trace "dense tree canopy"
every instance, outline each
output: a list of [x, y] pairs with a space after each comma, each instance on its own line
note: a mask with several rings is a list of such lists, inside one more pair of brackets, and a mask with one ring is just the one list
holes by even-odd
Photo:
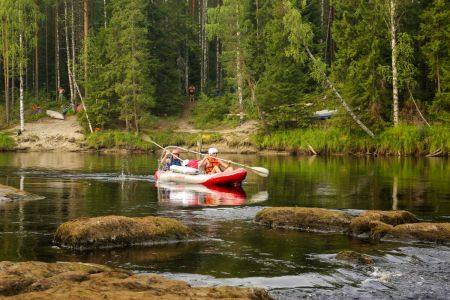
[[105, 0], [101, 1], [85, 0], [0, 0], [0, 54], [1, 80], [0, 125], [7, 126], [18, 121], [20, 116], [20, 102], [24, 105], [25, 115], [30, 114], [32, 105], [37, 103], [49, 107], [75, 106], [83, 99], [93, 126], [101, 128], [122, 128], [136, 131], [151, 124], [154, 119], [180, 114], [187, 99], [187, 89], [190, 84], [196, 85], [201, 115], [211, 113], [211, 119], [228, 115], [259, 119], [267, 129], [313, 126], [312, 111], [324, 109], [338, 109], [338, 118], [353, 128], [358, 128], [352, 118], [375, 131], [401, 123], [421, 124], [420, 113], [432, 122], [450, 123], [450, 2], [443, 0], [419, 1], [389, 0], [378, 1], [330, 0], [241, 0]]

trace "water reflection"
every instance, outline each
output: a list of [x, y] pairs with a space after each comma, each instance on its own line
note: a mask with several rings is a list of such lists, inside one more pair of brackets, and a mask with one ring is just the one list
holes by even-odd
[[189, 184], [181, 184], [157, 183], [158, 204], [165, 206], [180, 206], [184, 207], [205, 206], [236, 206], [261, 202], [268, 200], [268, 191], [260, 191], [248, 198], [246, 193], [243, 188], [238, 186], [234, 187], [228, 186], [208, 186]]

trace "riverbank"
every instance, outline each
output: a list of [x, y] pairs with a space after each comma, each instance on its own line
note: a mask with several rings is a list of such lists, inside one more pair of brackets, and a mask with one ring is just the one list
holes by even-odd
[[352, 155], [395, 156], [450, 156], [450, 127], [442, 125], [436, 125], [431, 128], [409, 125], [402, 125], [379, 132], [373, 139], [362, 132], [335, 127], [325, 128], [297, 129], [275, 131], [268, 135], [261, 132], [256, 121], [249, 121], [237, 127], [227, 129], [205, 130], [194, 128], [185, 119], [172, 123], [169, 128], [162, 128], [145, 129], [139, 134], [116, 130], [99, 131], [85, 136], [76, 116], [70, 116], [63, 120], [44, 118], [32, 123], [28, 123], [24, 132], [19, 132], [19, 125], [0, 134], [0, 151], [17, 151], [40, 152], [46, 151], [63, 152], [80, 152], [89, 151], [112, 152], [153, 152], [159, 149], [151, 140], [163, 146], [173, 145], [204, 152], [210, 147], [216, 147], [223, 153], [252, 154], [258, 153], [275, 154], [286, 153], [306, 155]]

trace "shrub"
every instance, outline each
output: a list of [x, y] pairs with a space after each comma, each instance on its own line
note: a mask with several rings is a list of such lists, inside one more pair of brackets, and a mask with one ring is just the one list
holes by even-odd
[[9, 151], [14, 149], [16, 145], [15, 141], [8, 135], [4, 133], [0, 133], [0, 151]]

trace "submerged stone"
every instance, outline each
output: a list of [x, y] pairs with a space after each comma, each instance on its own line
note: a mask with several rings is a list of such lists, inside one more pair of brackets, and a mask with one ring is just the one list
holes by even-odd
[[411, 213], [407, 211], [400, 210], [396, 211], [388, 211], [373, 210], [369, 211], [366, 211], [351, 220], [350, 229], [350, 233], [353, 235], [357, 235], [365, 233], [367, 234], [371, 232], [372, 227], [379, 222], [395, 226], [400, 224], [415, 223], [419, 222], [416, 216]]
[[193, 231], [178, 221], [174, 219], [158, 217], [151, 217], [133, 218], [121, 216], [103, 216], [105, 217], [85, 218], [80, 218], [61, 224], [57, 229], [54, 238], [54, 242], [62, 247], [82, 250], [86, 249], [105, 248], [120, 247], [124, 246], [176, 242], [187, 240], [197, 237]]
[[282, 207], [278, 208], [266, 208], [256, 214], [255, 221], [264, 225], [274, 228], [292, 228], [300, 230], [313, 231], [323, 231], [342, 232], [347, 231], [350, 223], [351, 217], [343, 212], [334, 211], [320, 208], [286, 207]]
[[258, 288], [220, 287], [192, 287], [185, 282], [169, 279], [155, 274], [137, 275], [121, 270], [114, 270], [106, 266], [91, 264], [73, 263], [11, 262], [0, 262], [0, 296], [11, 296], [7, 299], [219, 299], [223, 298], [246, 299], [273, 299], [264, 289]]
[[40, 200], [45, 198], [45, 197], [26, 192], [16, 188], [9, 186], [0, 184], [0, 204], [18, 201], [33, 200]]
[[373, 258], [370, 256], [353, 251], [349, 250], [339, 252], [336, 256], [336, 259], [339, 260], [346, 261], [351, 263], [368, 265], [372, 265], [374, 262]]

